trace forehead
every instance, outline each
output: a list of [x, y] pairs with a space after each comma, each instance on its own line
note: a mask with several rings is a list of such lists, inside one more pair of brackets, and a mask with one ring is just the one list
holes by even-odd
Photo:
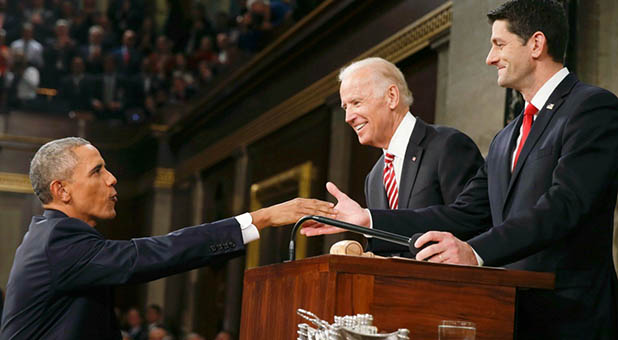
[[78, 162], [76, 167], [89, 167], [94, 166], [102, 162], [103, 160], [98, 150], [94, 146], [90, 145], [82, 145], [77, 147], [72, 150], [77, 157]]
[[509, 39], [517, 36], [515, 34], [509, 31], [509, 25], [507, 21], [505, 20], [496, 20], [492, 25], [492, 39]]
[[347, 96], [364, 95], [368, 93], [372, 90], [373, 86], [373, 79], [372, 75], [370, 71], [366, 69], [358, 69], [360, 70], [355, 70], [344, 78], [345, 79], [341, 82], [340, 91], [341, 96]]

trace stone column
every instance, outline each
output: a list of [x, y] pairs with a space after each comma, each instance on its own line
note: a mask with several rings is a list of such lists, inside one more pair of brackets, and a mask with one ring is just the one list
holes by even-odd
[[[241, 313], [243, 281], [244, 279], [245, 257], [238, 257], [228, 261], [226, 265], [226, 279], [225, 300], [223, 324], [223, 329], [239, 334]], [[234, 214], [241, 214], [246, 212], [246, 198], [248, 194], [248, 166], [249, 158], [247, 153], [246, 146], [243, 146], [236, 156], [233, 204], [232, 209]]]
[[[583, 81], [608, 89], [614, 93], [618, 93], [618, 70], [615, 66], [618, 59], [618, 26], [615, 19], [618, 15], [618, 5], [615, 0], [600, 0], [598, 1], [584, 1], [578, 2], [577, 43], [577, 75]], [[615, 268], [618, 273], [618, 219], [614, 218], [613, 254]], [[618, 214], [618, 207], [616, 213]]]
[[450, 125], [446, 123], [447, 118], [446, 111], [447, 89], [448, 84], [449, 48], [450, 32], [446, 32], [446, 34], [438, 38], [431, 43], [430, 47], [437, 52], [438, 57], [437, 76], [435, 112], [435, 124], [442, 125]]
[[[338, 93], [327, 98], [326, 105], [329, 109], [331, 113], [331, 129], [330, 138], [329, 165], [327, 177], [329, 181], [333, 182], [344, 192], [348, 192], [350, 177], [350, 160], [352, 149], [352, 143], [355, 137], [352, 130], [345, 121], [345, 112], [341, 107]], [[347, 238], [345, 233], [338, 233], [340, 234], [324, 235], [323, 250], [324, 253], [329, 253], [330, 248], [334, 243]], [[328, 200], [334, 202], [335, 198], [328, 193]]]
[[448, 81], [446, 89], [446, 111], [439, 116], [440, 124], [451, 126], [459, 129], [470, 136], [476, 143], [483, 154], [487, 153], [492, 137], [503, 127], [505, 94], [505, 90], [497, 85], [497, 72], [495, 67], [486, 66], [485, 60], [490, 47], [491, 26], [487, 22], [486, 13], [490, 10], [495, 8], [504, 1], [500, 0], [490, 0], [486, 1], [453, 1], [453, 22], [449, 42], [448, 69]]
[[[154, 180], [152, 186], [152, 203], [150, 220], [151, 222], [151, 230], [150, 235], [161, 235], [169, 233], [172, 227], [172, 187], [174, 183], [173, 157], [163, 130], [157, 129], [152, 131], [158, 140], [157, 166], [154, 170]], [[165, 308], [166, 277], [155, 281], [149, 282], [146, 287], [146, 304], [157, 304]]]

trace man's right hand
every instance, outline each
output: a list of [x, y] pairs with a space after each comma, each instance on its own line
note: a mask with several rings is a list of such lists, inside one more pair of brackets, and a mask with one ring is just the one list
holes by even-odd
[[[335, 207], [336, 219], [346, 222], [366, 227], [370, 227], [370, 218], [369, 213], [366, 209], [362, 208], [359, 204], [337, 188], [331, 181], [326, 184], [327, 191], [336, 198], [338, 203]], [[301, 234], [308, 236], [312, 236], [326, 234], [332, 234], [345, 231], [345, 230], [332, 226], [325, 225], [314, 221], [308, 221], [303, 224], [301, 231]]]
[[302, 217], [306, 215], [317, 215], [326, 217], [335, 218], [336, 214], [334, 208], [334, 203], [322, 201], [315, 199], [297, 198], [289, 201], [258, 210], [250, 213], [252, 217], [252, 222], [259, 230], [269, 226], [279, 226], [292, 224], [296, 222]]

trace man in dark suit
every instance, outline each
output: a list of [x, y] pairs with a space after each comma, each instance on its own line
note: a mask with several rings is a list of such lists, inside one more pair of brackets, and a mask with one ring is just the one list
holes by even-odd
[[48, 142], [38, 150], [30, 165], [30, 177], [34, 191], [41, 201], [45, 210], [43, 216], [34, 216], [21, 245], [17, 249], [9, 278], [0, 333], [0, 339], [120, 339], [121, 335], [113, 308], [113, 286], [127, 283], [144, 282], [203, 266], [215, 258], [221, 260], [238, 255], [245, 248], [244, 244], [259, 238], [259, 229], [272, 225], [290, 224], [307, 213], [328, 214], [332, 210], [331, 203], [314, 200], [298, 199], [231, 218], [177, 230], [164, 236], [148, 237], [122, 241], [106, 240], [94, 227], [98, 220], [114, 218], [118, 196], [114, 187], [116, 179], [107, 169], [104, 161], [97, 149], [84, 139], [71, 137]]
[[88, 111], [92, 110], [92, 101], [94, 94], [94, 79], [89, 75], [84, 72], [85, 68], [84, 60], [81, 57], [77, 56], [72, 58], [71, 63], [71, 74], [64, 77], [60, 82], [58, 94], [58, 100], [69, 110], [84, 111]]
[[[367, 207], [373, 209], [408, 209], [421, 208], [433, 205], [452, 203], [468, 181], [483, 164], [483, 159], [477, 147], [469, 137], [455, 129], [427, 124], [410, 113], [409, 109], [413, 101], [412, 95], [400, 70], [393, 64], [381, 58], [368, 58], [353, 63], [342, 70], [339, 75], [341, 103], [346, 112], [346, 121], [356, 132], [361, 144], [381, 148], [383, 153], [367, 176], [365, 183], [365, 195]], [[381, 255], [410, 255], [406, 248], [379, 240], [370, 239], [370, 249]]]
[[[485, 164], [471, 180], [453, 204], [410, 211], [373, 210], [368, 213], [329, 183], [328, 188], [338, 199], [339, 218], [358, 224], [400, 233], [428, 232], [416, 241], [417, 248], [429, 241], [439, 242], [418, 252], [417, 259], [434, 262], [497, 266], [525, 270], [556, 273], [555, 290], [532, 290], [520, 292], [517, 308], [516, 325], [517, 338], [525, 339], [615, 339], [618, 335], [616, 276], [612, 260], [612, 233], [618, 181], [618, 98], [608, 91], [582, 83], [562, 65], [568, 29], [564, 8], [554, 0], [516, 0], [507, 2], [488, 14], [492, 26], [491, 49], [485, 62], [498, 68], [498, 85], [519, 90], [526, 101], [525, 112], [499, 132], [492, 142]], [[304, 233], [310, 235], [337, 231], [332, 228], [307, 228]]]

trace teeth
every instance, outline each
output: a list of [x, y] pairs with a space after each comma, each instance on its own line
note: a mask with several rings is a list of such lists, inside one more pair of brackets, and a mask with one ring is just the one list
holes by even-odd
[[366, 124], [367, 123], [361, 123], [363, 124], [358, 124], [360, 125], [355, 126], [355, 130], [358, 131], [363, 128]]

